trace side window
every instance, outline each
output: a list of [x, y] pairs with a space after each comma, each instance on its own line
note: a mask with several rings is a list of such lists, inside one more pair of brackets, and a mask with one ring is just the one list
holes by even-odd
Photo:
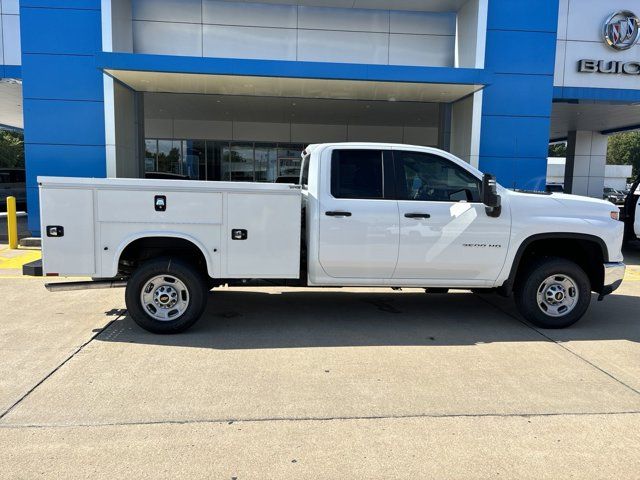
[[473, 175], [449, 160], [435, 155], [420, 152], [400, 151], [393, 154], [396, 162], [398, 199], [403, 200], [438, 201], [456, 202], [461, 201], [480, 202], [480, 181]]
[[380, 199], [384, 198], [383, 185], [383, 161], [382, 150], [357, 150], [346, 149], [332, 151], [331, 172], [331, 193], [336, 198], [373, 199]]

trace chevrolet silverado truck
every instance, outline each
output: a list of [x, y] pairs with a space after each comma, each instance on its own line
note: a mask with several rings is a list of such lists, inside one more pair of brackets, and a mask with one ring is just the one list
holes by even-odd
[[92, 282], [49, 284], [49, 290], [126, 285], [126, 304], [130, 317], [143, 328], [155, 333], [176, 333], [191, 327], [203, 314], [210, 289], [220, 285], [245, 285], [259, 279], [272, 285], [321, 287], [417, 287], [440, 294], [455, 288], [512, 295], [523, 318], [542, 328], [563, 328], [582, 318], [595, 291], [601, 299], [621, 285], [625, 269], [621, 251], [624, 229], [616, 207], [603, 200], [556, 193], [512, 191], [498, 185], [492, 175], [485, 174], [451, 154], [434, 148], [382, 143], [329, 143], [311, 145], [304, 150], [299, 184], [281, 184], [142, 179], [39, 178], [44, 275], [53, 276], [89, 276]]

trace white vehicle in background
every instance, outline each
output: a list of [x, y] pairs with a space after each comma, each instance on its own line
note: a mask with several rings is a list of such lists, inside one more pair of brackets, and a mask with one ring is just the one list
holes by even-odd
[[459, 158], [438, 149], [396, 144], [358, 143], [311, 144], [304, 152], [300, 185], [136, 179], [39, 178], [43, 249], [43, 268], [46, 275], [91, 276], [94, 282], [50, 285], [51, 289], [126, 285], [126, 303], [130, 315], [142, 328], [159, 333], [179, 332], [192, 326], [204, 312], [208, 289], [217, 285], [242, 283], [264, 278], [276, 285], [348, 287], [421, 287], [433, 292], [453, 289], [494, 290], [506, 296], [513, 293], [520, 313], [533, 324], [549, 328], [569, 327], [586, 312], [594, 291], [602, 298], [620, 286], [625, 268], [621, 252], [624, 225], [617, 220], [618, 209], [606, 201], [569, 195], [510, 191]]
[[622, 215], [625, 225], [625, 240], [633, 240], [640, 239], [640, 215], [636, 215], [639, 211], [637, 206], [640, 202], [640, 176], [638, 176], [629, 188], [622, 209]]

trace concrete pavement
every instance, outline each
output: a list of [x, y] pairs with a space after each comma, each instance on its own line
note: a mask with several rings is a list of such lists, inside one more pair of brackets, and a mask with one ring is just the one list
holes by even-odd
[[[6, 478], [174, 478], [182, 476], [221, 478], [418, 478], [640, 478], [640, 267], [631, 267], [621, 290], [601, 303], [594, 300], [588, 314], [575, 327], [560, 331], [539, 330], [522, 323], [509, 299], [460, 292], [447, 295], [426, 295], [418, 290], [238, 289], [218, 289], [211, 292], [206, 317], [189, 332], [174, 336], [156, 336], [140, 330], [123, 312], [123, 290], [48, 293], [42, 290], [42, 280], [0, 279], [0, 295], [11, 300], [0, 324], [0, 351], [7, 352], [0, 365], [0, 463]], [[637, 253], [627, 257], [639, 266]]]

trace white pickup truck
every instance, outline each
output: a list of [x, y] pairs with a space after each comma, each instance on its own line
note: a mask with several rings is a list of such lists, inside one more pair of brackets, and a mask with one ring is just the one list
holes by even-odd
[[[396, 144], [364, 143], [312, 144], [304, 151], [300, 185], [139, 179], [39, 178], [44, 274], [52, 276], [90, 276], [94, 286], [126, 286], [126, 302], [129, 314], [142, 328], [159, 333], [181, 332], [193, 325], [203, 313], [209, 289], [222, 284], [240, 284], [265, 278], [275, 285], [317, 286], [420, 287], [429, 292], [445, 292], [451, 288], [512, 294], [523, 317], [539, 327], [560, 328], [574, 324], [585, 312], [595, 291], [600, 299], [620, 286], [625, 269], [621, 252], [624, 227], [617, 219], [618, 209], [607, 201], [562, 194], [531, 193], [507, 190], [459, 158], [438, 149]], [[76, 282], [67, 288], [91, 285]]]

